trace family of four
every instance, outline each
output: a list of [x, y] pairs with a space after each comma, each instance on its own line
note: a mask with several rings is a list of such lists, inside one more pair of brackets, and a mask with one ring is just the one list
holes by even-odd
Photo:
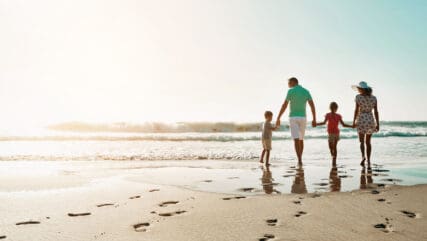
[[280, 120], [286, 110], [290, 105], [289, 125], [291, 136], [294, 141], [295, 149], [299, 164], [302, 164], [302, 158], [304, 147], [304, 138], [307, 121], [306, 116], [306, 105], [309, 104], [313, 116], [312, 125], [314, 127], [327, 124], [328, 140], [330, 152], [332, 156], [333, 165], [336, 165], [337, 153], [337, 144], [340, 138], [340, 134], [339, 123], [346, 127], [353, 128], [357, 127], [360, 143], [360, 148], [362, 155], [362, 160], [360, 164], [364, 167], [366, 160], [369, 166], [372, 151], [371, 142], [372, 134], [379, 131], [379, 117], [376, 97], [372, 95], [372, 89], [367, 83], [363, 81], [352, 87], [359, 92], [355, 100], [356, 104], [354, 113], [353, 124], [349, 125], [344, 123], [341, 116], [337, 113], [338, 105], [335, 101], [330, 104], [330, 112], [326, 114], [323, 122], [316, 122], [316, 114], [315, 105], [309, 91], [300, 85], [297, 78], [293, 77], [288, 80], [288, 85], [289, 89], [285, 100], [281, 108], [275, 125], [272, 124], [273, 114], [270, 110], [264, 113], [265, 120], [262, 130], [262, 140], [263, 150], [261, 154], [260, 162], [264, 164], [264, 156], [266, 165], [269, 165], [270, 150], [272, 149], [272, 131], [277, 130], [280, 126]]

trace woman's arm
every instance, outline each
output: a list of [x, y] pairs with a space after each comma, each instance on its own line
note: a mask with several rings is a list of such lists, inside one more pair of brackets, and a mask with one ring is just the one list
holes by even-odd
[[356, 120], [359, 113], [359, 105], [356, 101], [355, 111], [354, 112], [353, 125], [353, 129], [356, 125]]
[[374, 111], [374, 113], [376, 121], [376, 131], [379, 131], [380, 129], [379, 113], [378, 112], [377, 104], [375, 104]]

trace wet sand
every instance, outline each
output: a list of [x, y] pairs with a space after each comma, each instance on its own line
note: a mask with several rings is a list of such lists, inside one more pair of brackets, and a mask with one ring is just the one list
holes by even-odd
[[[373, 175], [361, 175], [366, 182], [366, 189], [349, 192], [326, 192], [274, 195], [276, 187], [269, 174], [260, 170], [259, 187], [245, 187], [245, 177], [227, 175], [227, 179], [241, 182], [242, 190], [226, 194], [198, 191], [189, 186], [174, 186], [147, 182], [143, 177], [138, 176], [139, 166], [122, 168], [124, 163], [59, 163], [51, 164], [32, 162], [26, 164], [29, 170], [24, 170], [25, 162], [18, 171], [9, 168], [16, 163], [1, 164], [0, 171], [3, 174], [9, 170], [10, 174], [1, 176], [0, 203], [0, 239], [5, 240], [162, 240], [376, 240], [427, 240], [426, 217], [427, 185], [406, 186], [378, 185], [374, 182], [369, 183], [369, 179]], [[220, 180], [212, 176], [198, 180], [204, 185], [219, 185]], [[187, 176], [189, 172], [175, 172], [181, 179], [192, 178]], [[326, 182], [329, 188], [337, 188], [337, 181]], [[297, 177], [295, 189], [304, 189]], [[273, 195], [253, 195], [267, 192]], [[311, 176], [310, 172], [305, 171], [304, 176]], [[295, 176], [302, 177], [301, 173], [292, 177], [295, 184]], [[332, 172], [331, 180], [337, 176]], [[36, 168], [44, 165], [50, 168]], [[253, 188], [262, 190], [257, 193]], [[168, 179], [167, 175], [162, 177]]]

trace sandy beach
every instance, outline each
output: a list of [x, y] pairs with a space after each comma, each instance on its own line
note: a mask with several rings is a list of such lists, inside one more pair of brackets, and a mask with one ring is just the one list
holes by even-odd
[[[161, 185], [140, 181], [138, 175], [139, 169], [135, 167], [119, 168], [126, 165], [119, 163], [109, 164], [93, 162], [70, 163], [34, 162], [28, 163], [4, 162], [1, 167], [0, 217], [0, 237], [5, 240], [124, 240], [298, 240], [427, 240], [426, 221], [427, 185], [406, 186], [384, 185], [374, 185], [364, 190], [348, 192], [266, 195], [240, 195], [195, 191], [183, 186]], [[218, 180], [206, 180], [207, 184], [216, 182]], [[21, 165], [28, 165], [26, 169]]]

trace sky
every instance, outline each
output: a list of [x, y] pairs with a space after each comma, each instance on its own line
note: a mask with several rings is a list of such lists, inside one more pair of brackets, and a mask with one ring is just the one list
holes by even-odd
[[193, 0], [168, 1], [114, 0], [41, 0], [37, 1], [0, 0], [0, 105], [2, 126], [42, 125], [68, 121], [105, 122], [129, 122], [224, 121], [243, 122], [262, 121], [264, 110], [271, 110], [277, 114], [286, 94], [288, 77], [296, 76], [302, 85], [310, 90], [316, 104], [319, 120], [327, 112], [330, 101], [336, 101], [345, 120], [352, 120], [355, 93], [350, 86], [366, 80], [372, 87], [379, 103], [380, 119], [385, 120], [427, 120], [425, 97], [427, 90], [427, 1], [367, 0], [347, 1], [331, 0], [315, 1]]

